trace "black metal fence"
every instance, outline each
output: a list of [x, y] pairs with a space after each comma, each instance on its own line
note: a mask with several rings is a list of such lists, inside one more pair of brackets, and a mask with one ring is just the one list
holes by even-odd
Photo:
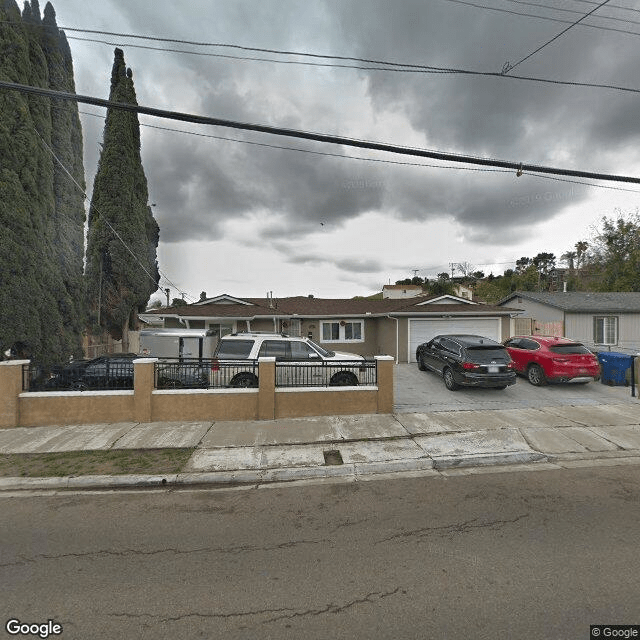
[[[180, 360], [164, 359], [154, 364], [154, 385], [156, 389], [197, 388], [258, 388], [258, 360], [226, 361], [207, 359]], [[41, 391], [133, 389], [133, 361], [117, 362], [100, 362], [79, 360], [64, 366], [55, 367], [49, 372], [33, 364], [23, 365], [22, 370], [23, 391]], [[322, 361], [304, 362], [276, 361], [276, 387], [315, 387], [377, 385], [377, 364], [375, 360], [359, 360], [355, 361]]]
[[258, 360], [232, 361], [214, 360], [211, 367], [211, 379], [210, 386], [213, 388], [258, 388]]
[[159, 389], [182, 388], [249, 388], [258, 386], [258, 362], [254, 360], [238, 361], [224, 361], [212, 359], [179, 360], [173, 361], [166, 359], [155, 364], [155, 387]]
[[344, 361], [296, 362], [276, 361], [276, 387], [315, 387], [377, 385], [377, 360], [346, 360]]
[[210, 368], [207, 362], [200, 360], [187, 360], [165, 361], [155, 363], [154, 372], [155, 388], [159, 389], [182, 388], [207, 388], [209, 385], [209, 374]]
[[76, 391], [93, 390], [133, 389], [133, 361], [123, 362], [92, 362], [81, 360], [62, 366], [54, 366], [49, 372], [34, 364], [23, 365], [23, 391], [37, 392], [42, 391], [65, 391], [72, 390]]

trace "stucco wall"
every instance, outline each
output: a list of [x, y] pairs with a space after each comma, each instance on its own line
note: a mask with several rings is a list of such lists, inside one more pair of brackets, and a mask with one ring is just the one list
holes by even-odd
[[19, 426], [36, 426], [109, 423], [134, 421], [135, 408], [133, 391], [94, 392], [90, 391], [83, 392], [68, 392], [24, 393], [19, 396]]
[[134, 391], [36, 392], [22, 392], [22, 363], [0, 367], [0, 427], [63, 425], [129, 422], [247, 420], [324, 415], [389, 413], [393, 412], [393, 358], [382, 356], [377, 358], [378, 374], [378, 386], [284, 390], [275, 386], [275, 360], [271, 358], [261, 359], [259, 365], [259, 389], [249, 389], [153, 390], [155, 359], [139, 359], [134, 362]]

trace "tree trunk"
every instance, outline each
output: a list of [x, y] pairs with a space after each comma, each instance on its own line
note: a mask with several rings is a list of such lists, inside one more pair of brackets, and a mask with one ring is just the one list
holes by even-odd
[[129, 353], [129, 316], [123, 323], [122, 328], [122, 353]]

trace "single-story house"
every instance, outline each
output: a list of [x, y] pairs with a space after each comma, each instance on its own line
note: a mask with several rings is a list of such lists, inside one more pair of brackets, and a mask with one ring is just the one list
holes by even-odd
[[384, 299], [390, 298], [394, 299], [415, 297], [421, 295], [423, 291], [422, 287], [418, 285], [406, 285], [383, 285], [383, 289], [382, 291]]
[[309, 337], [328, 349], [355, 353], [365, 356], [387, 354], [402, 362], [414, 362], [416, 347], [436, 335], [444, 333], [465, 333], [482, 335], [500, 341], [509, 337], [510, 318], [517, 311], [504, 306], [490, 306], [449, 295], [400, 299], [324, 299], [307, 296], [280, 298], [239, 298], [226, 294], [187, 305], [151, 310], [138, 315], [141, 321], [157, 327], [211, 330], [219, 336], [241, 331], [272, 331]]
[[585, 344], [597, 350], [608, 350], [637, 353], [640, 348], [640, 292], [524, 292], [516, 291], [500, 301], [497, 306], [515, 307], [522, 310], [522, 314], [512, 323], [512, 333], [516, 335], [525, 333], [532, 334], [562, 335]]

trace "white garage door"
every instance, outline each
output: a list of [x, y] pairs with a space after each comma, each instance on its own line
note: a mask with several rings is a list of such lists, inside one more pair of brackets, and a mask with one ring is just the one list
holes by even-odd
[[409, 319], [409, 358], [411, 363], [416, 361], [415, 355], [417, 346], [440, 334], [469, 334], [478, 335], [501, 341], [500, 318], [448, 318], [444, 319]]

